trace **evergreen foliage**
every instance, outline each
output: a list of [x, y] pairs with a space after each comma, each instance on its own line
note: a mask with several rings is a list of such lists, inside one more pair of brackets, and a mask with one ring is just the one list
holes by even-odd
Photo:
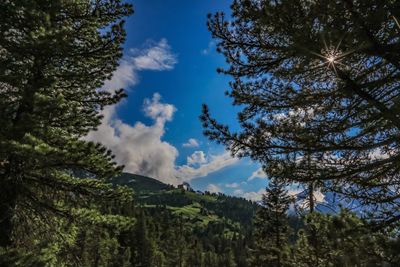
[[[100, 225], [127, 223], [116, 215], [102, 217], [107, 211], [100, 209], [107, 201], [117, 199], [130, 201], [132, 192], [122, 189], [115, 190], [103, 182], [119, 173], [121, 168], [114, 163], [112, 153], [101, 145], [81, 140], [90, 130], [94, 130], [100, 123], [102, 107], [118, 102], [125, 94], [121, 88], [99, 89], [116, 68], [122, 53], [121, 46], [125, 39], [124, 18], [132, 13], [132, 6], [117, 0], [101, 1], [79, 0], [75, 1], [51, 0], [0, 1], [0, 181], [0, 246], [4, 248], [14, 248], [23, 253], [23, 248], [41, 247], [50, 254], [56, 255], [62, 251], [62, 247], [71, 244], [77, 236], [77, 224], [91, 223], [93, 227]], [[91, 178], [79, 179], [74, 174], [74, 169], [90, 173]], [[107, 233], [103, 233], [105, 239], [110, 240]], [[47, 248], [44, 242], [52, 241]]]
[[261, 206], [256, 215], [254, 221], [254, 229], [255, 247], [252, 253], [252, 266], [256, 267], [259, 266], [283, 267], [290, 266], [290, 249], [288, 239], [290, 235], [290, 231], [288, 223], [288, 214], [289, 206], [292, 201], [291, 197], [287, 195], [285, 183], [280, 182], [276, 179], [272, 179], [266, 189], [266, 194], [263, 195]]
[[305, 227], [299, 231], [297, 243], [295, 247], [296, 252], [295, 257], [296, 266], [304, 267], [319, 266], [340, 266], [344, 267], [361, 266], [397, 266], [399, 263], [399, 258], [393, 250], [393, 244], [399, 242], [399, 238], [387, 232], [377, 232], [371, 229], [368, 223], [347, 210], [342, 210], [338, 216], [332, 216], [328, 214], [314, 213], [309, 214], [305, 219]]
[[[105, 106], [117, 103], [125, 94], [121, 88], [102, 88], [118, 65], [125, 36], [123, 19], [132, 13], [132, 6], [120, 0], [3, 0], [0, 6], [0, 266], [66, 267], [72, 266], [121, 267], [241, 267], [260, 266], [283, 267], [400, 267], [399, 211], [397, 207], [399, 195], [398, 140], [400, 121], [398, 117], [399, 31], [397, 20], [400, 8], [398, 1], [323, 0], [319, 1], [287, 0], [235, 0], [232, 5], [233, 19], [229, 24], [221, 12], [210, 18], [209, 25], [214, 36], [220, 40], [219, 49], [226, 57], [231, 68], [222, 71], [233, 76], [231, 96], [235, 104], [245, 106], [239, 116], [242, 132], [234, 133], [214, 120], [205, 106], [202, 118], [208, 136], [224, 144], [237, 156], [248, 156], [263, 163], [272, 178], [260, 205], [244, 199], [174, 187], [143, 176], [121, 173], [122, 167], [113, 163], [113, 154], [102, 145], [85, 141], [84, 137], [98, 126], [102, 117], [100, 112]], [[343, 209], [337, 214], [315, 213], [314, 192], [321, 188], [358, 201], [367, 212]], [[287, 181], [301, 182], [307, 190], [310, 212], [302, 218], [290, 213], [289, 207], [292, 200], [286, 191]]]
[[[313, 182], [324, 190], [335, 192], [342, 198], [356, 199], [366, 210], [375, 209], [375, 219], [385, 226], [398, 221], [400, 214], [397, 207], [399, 199], [399, 170], [398, 165], [400, 120], [398, 116], [399, 102], [400, 40], [399, 33], [400, 1], [328, 0], [314, 1], [292, 0], [234, 0], [232, 6], [232, 18], [227, 19], [222, 12], [209, 17], [209, 29], [218, 43], [218, 49], [225, 57], [229, 67], [218, 71], [232, 76], [231, 89], [227, 94], [233, 99], [233, 104], [243, 107], [238, 116], [241, 130], [235, 132], [213, 119], [207, 106], [204, 106], [202, 118], [206, 136], [223, 144], [236, 156], [248, 156], [262, 163], [271, 176], [283, 177], [306, 184]], [[313, 175], [305, 175], [311, 171]]]

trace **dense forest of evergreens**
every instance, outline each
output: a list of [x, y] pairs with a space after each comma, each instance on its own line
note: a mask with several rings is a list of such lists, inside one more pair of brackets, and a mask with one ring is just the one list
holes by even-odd
[[[189, 187], [175, 187], [141, 176], [122, 173], [123, 166], [118, 166], [111, 151], [101, 144], [86, 141], [85, 137], [100, 125], [104, 108], [127, 96], [121, 88], [102, 88], [106, 80], [111, 78], [122, 57], [122, 46], [126, 38], [124, 19], [133, 13], [133, 7], [121, 0], [2, 0], [0, 4], [0, 266], [231, 267], [347, 267], [400, 267], [399, 209], [400, 191], [399, 172], [400, 86], [400, 2], [393, 0], [380, 1], [364, 0], [232, 0], [231, 18], [222, 13], [209, 16], [208, 27], [228, 65], [218, 71], [233, 78], [227, 94], [241, 110], [238, 115], [240, 129], [236, 132], [213, 118], [208, 107], [204, 105], [201, 117], [206, 137], [224, 145], [235, 157], [248, 157], [260, 163], [270, 179], [261, 203], [209, 192], [196, 192]], [[333, 212], [318, 212], [316, 192], [335, 195]], [[304, 189], [305, 199], [298, 210], [296, 199], [286, 191], [293, 183]]]

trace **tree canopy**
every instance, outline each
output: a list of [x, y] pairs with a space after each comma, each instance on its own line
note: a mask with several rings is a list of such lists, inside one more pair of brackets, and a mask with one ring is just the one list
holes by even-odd
[[263, 266], [280, 267], [291, 266], [289, 241], [290, 229], [288, 222], [288, 215], [289, 207], [293, 199], [288, 194], [286, 190], [286, 184], [273, 178], [269, 183], [266, 192], [263, 196], [261, 205], [254, 219], [254, 229], [255, 247], [252, 253], [252, 266]]
[[204, 106], [202, 118], [207, 136], [224, 144], [236, 156], [248, 156], [263, 163], [268, 174], [302, 183], [316, 182], [318, 186], [343, 198], [354, 199], [369, 211], [375, 210], [374, 219], [386, 224], [396, 222], [400, 215], [398, 207], [400, 194], [399, 149], [400, 118], [398, 114], [399, 108], [400, 27], [397, 19], [400, 15], [400, 3], [396, 1], [323, 0], [319, 1], [285, 0], [235, 0], [232, 5], [232, 18], [228, 20], [222, 12], [209, 17], [209, 28], [218, 43], [218, 50], [225, 56], [228, 66], [220, 71], [233, 77], [228, 94], [233, 100], [233, 104], [243, 107], [238, 116], [241, 129], [235, 132], [213, 118], [207, 106]]
[[[131, 5], [118, 0], [97, 1], [85, 0], [70, 1], [56, 0], [17, 1], [1, 1], [0, 6], [0, 187], [0, 246], [16, 246], [22, 234], [23, 226], [27, 226], [24, 233], [42, 235], [41, 231], [32, 232], [28, 229], [46, 229], [57, 224], [54, 215], [72, 220], [89, 216], [93, 218], [100, 215], [90, 209], [95, 208], [93, 200], [103, 201], [122, 193], [101, 182], [116, 175], [122, 169], [113, 162], [111, 152], [101, 145], [87, 142], [82, 139], [89, 131], [94, 129], [100, 124], [101, 116], [100, 111], [104, 106], [116, 103], [125, 95], [121, 88], [100, 89], [106, 79], [110, 79], [122, 54], [121, 46], [125, 39], [124, 23], [123, 18], [133, 13]], [[86, 174], [86, 178], [76, 178], [76, 171]], [[89, 209], [84, 211], [79, 208]]]

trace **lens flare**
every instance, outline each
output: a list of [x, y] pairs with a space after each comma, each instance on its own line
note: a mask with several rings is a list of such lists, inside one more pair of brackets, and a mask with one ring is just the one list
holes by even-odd
[[322, 64], [327, 64], [327, 68], [333, 70], [336, 74], [336, 68], [341, 65], [343, 65], [344, 66], [342, 62], [341, 62], [344, 56], [344, 54], [340, 51], [338, 46], [334, 47], [335, 46], [327, 47], [327, 46], [321, 51], [322, 59], [326, 62]]
[[330, 64], [340, 63], [340, 59], [342, 58], [342, 52], [335, 47], [329, 47], [331, 48], [324, 49], [322, 52], [322, 54], [325, 60]]
[[394, 20], [398, 28], [400, 29], [400, 24], [396, 17], [394, 16], [393, 15], [393, 20]]
[[335, 61], [335, 57], [331, 56], [330, 56], [328, 57], [327, 58], [328, 62], [333, 64]]

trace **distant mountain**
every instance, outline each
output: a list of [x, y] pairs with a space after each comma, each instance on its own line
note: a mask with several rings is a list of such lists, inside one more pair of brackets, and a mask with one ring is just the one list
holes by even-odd
[[[228, 246], [236, 247], [238, 254], [245, 253], [241, 246], [247, 244], [251, 244], [253, 227], [252, 220], [259, 206], [257, 203], [241, 198], [230, 196], [220, 193], [217, 194], [208, 192], [194, 191], [189, 184], [185, 183], [177, 187], [165, 184], [155, 179], [143, 176], [128, 173], [124, 173], [113, 180], [114, 184], [128, 186], [134, 190], [135, 201], [137, 205], [137, 212], [143, 211], [149, 224], [149, 235], [165, 237], [174, 226], [179, 223], [183, 230], [183, 235], [191, 242], [199, 242], [203, 244], [205, 248], [222, 255]], [[289, 224], [296, 232], [303, 227], [301, 219], [296, 216], [289, 216]], [[295, 243], [295, 236], [291, 235], [290, 240]]]
[[130, 173], [124, 173], [120, 176], [113, 179], [114, 184], [127, 186], [133, 189], [135, 193], [135, 198], [137, 203], [149, 209], [162, 207], [170, 210], [173, 214], [185, 216], [203, 223], [207, 223], [214, 220], [228, 220], [234, 223], [238, 223], [243, 226], [247, 226], [251, 224], [251, 220], [257, 208], [257, 204], [243, 198], [239, 198], [225, 195], [221, 193], [216, 194], [207, 192], [194, 191], [189, 184], [185, 183], [177, 187], [165, 184], [155, 179]]
[[137, 193], [142, 194], [142, 193], [157, 192], [171, 188], [171, 186], [161, 182], [161, 181], [151, 178], [135, 174], [125, 173], [123, 173], [119, 176], [114, 178], [113, 181], [114, 184], [119, 185], [127, 186], [131, 188]]

